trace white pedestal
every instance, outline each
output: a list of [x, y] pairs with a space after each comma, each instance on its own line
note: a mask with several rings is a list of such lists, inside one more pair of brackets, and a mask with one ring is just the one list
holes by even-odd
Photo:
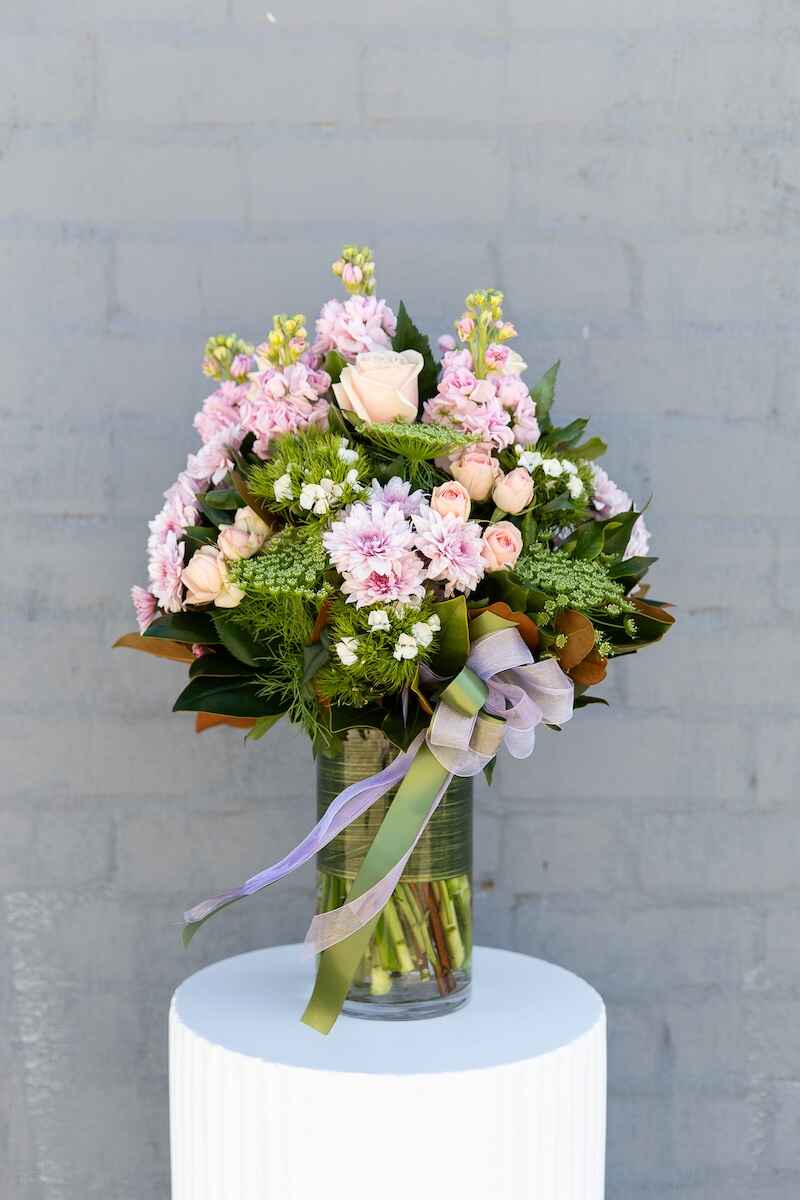
[[315, 969], [297, 946], [285, 946], [228, 959], [200, 971], [176, 990], [170, 1014], [170, 1080], [173, 1200], [431, 1200], [602, 1200], [604, 1189], [605, 1097], [605, 1013], [601, 997], [584, 981], [554, 965], [503, 950], [475, 949], [473, 996], [466, 1008], [438, 1019], [385, 1023], [342, 1016], [327, 1038], [299, 1023]]

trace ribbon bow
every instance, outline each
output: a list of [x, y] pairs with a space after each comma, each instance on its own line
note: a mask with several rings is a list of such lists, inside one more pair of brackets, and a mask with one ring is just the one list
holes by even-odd
[[[349, 892], [348, 901], [336, 910], [313, 917], [305, 942], [308, 952], [321, 954], [314, 990], [302, 1020], [324, 1034], [332, 1028], [382, 910], [390, 898], [421, 835], [440, 802], [453, 776], [471, 777], [482, 771], [503, 744], [514, 758], [527, 758], [534, 749], [536, 726], [543, 721], [561, 725], [573, 715], [573, 684], [553, 658], [536, 662], [514, 623], [492, 613], [483, 613], [470, 623], [471, 649], [464, 669], [442, 690], [428, 728], [384, 770], [343, 790], [303, 841], [278, 862], [228, 892], [197, 905], [185, 914], [184, 940], [188, 942], [201, 924], [220, 908], [256, 892], [299, 868], [397, 784], [401, 783]], [[429, 680], [442, 682], [429, 672]]]

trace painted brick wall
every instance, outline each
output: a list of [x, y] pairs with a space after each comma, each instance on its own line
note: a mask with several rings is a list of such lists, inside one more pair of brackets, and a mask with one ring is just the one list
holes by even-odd
[[332, 291], [326, 267], [344, 240], [367, 240], [376, 247], [382, 294], [401, 297], [432, 334], [445, 330], [470, 287], [501, 286], [534, 371], [562, 357], [561, 414], [589, 413], [610, 442], [609, 470], [652, 509], [659, 593], [679, 603], [681, 622], [668, 645], [612, 669], [611, 709], [584, 713], [565, 735], [542, 735], [533, 766], [500, 765], [496, 789], [479, 800], [479, 930], [484, 941], [550, 957], [586, 975], [608, 998], [611, 1025], [609, 1195], [615, 1200], [791, 1200], [800, 1191], [800, 920], [798, 771], [797, 492], [800, 259], [800, 11], [792, 0], [563, 0], [424, 0], [285, 4], [264, 0], [24, 1], [0, 13], [0, 285], [3, 297], [3, 503], [13, 544], [4, 558], [3, 799], [0, 830], [0, 1194], [16, 1200], [161, 1200], [168, 1195], [165, 1014], [172, 987], [191, 970], [229, 952], [300, 937], [310, 908], [310, 874], [214, 924], [187, 954], [179, 948], [179, 914], [187, 902], [241, 877], [297, 838], [311, 819], [312, 760], [301, 739], [289, 735], [249, 751], [220, 731], [196, 741], [188, 721], [167, 715], [182, 669], [108, 651], [115, 634], [132, 625], [126, 589], [144, 576], [144, 526], [183, 461], [204, 383], [197, 368], [205, 335], [223, 329], [257, 337], [275, 309], [313, 311]]

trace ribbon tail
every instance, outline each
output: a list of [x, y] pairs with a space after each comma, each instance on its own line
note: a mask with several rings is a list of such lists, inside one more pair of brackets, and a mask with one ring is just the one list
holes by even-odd
[[[354, 923], [354, 930], [326, 948], [321, 954], [313, 992], [302, 1018], [304, 1023], [323, 1034], [329, 1033], [339, 1014], [359, 964], [372, 936], [382, 908], [390, 896], [394, 885], [387, 891], [388, 879], [401, 861], [407, 859], [450, 780], [450, 773], [438, 761], [425, 744], [421, 745], [377, 833], [352, 886], [348, 903], [351, 907], [346, 921]], [[357, 915], [359, 898], [365, 901], [364, 909]]]
[[303, 866], [348, 825], [357, 818], [396, 784], [409, 768], [424, 737], [420, 734], [408, 751], [395, 758], [389, 766], [375, 775], [351, 785], [337, 796], [321, 819], [299, 844], [279, 861], [248, 879], [241, 885], [195, 906], [184, 914], [183, 942], [187, 946], [202, 924], [217, 912], [244, 897], [252, 895]]

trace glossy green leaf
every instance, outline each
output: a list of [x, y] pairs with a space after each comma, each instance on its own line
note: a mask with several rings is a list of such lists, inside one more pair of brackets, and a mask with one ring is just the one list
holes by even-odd
[[240, 717], [257, 717], [283, 714], [285, 705], [273, 698], [259, 695], [262, 687], [258, 684], [239, 681], [235, 679], [207, 676], [192, 680], [178, 697], [172, 711], [193, 711]]
[[583, 461], [593, 460], [598, 458], [605, 454], [608, 448], [606, 443], [601, 437], [593, 436], [585, 442], [570, 449], [569, 454], [571, 458]]
[[199, 494], [198, 498], [207, 505], [218, 510], [234, 510], [243, 506], [243, 502], [237, 491], [233, 489], [227, 488], [208, 491], [204, 493]]
[[254, 679], [255, 673], [252, 669], [237, 659], [224, 652], [215, 651], [215, 652], [205, 654], [194, 660], [189, 671], [190, 679], [209, 676], [222, 677], [234, 677]]
[[256, 741], [263, 737], [272, 727], [282, 719], [283, 714], [276, 714], [257, 718], [255, 724], [252, 729], [247, 732], [245, 736], [245, 741]]
[[423, 367], [418, 379], [418, 386], [420, 402], [434, 395], [437, 387], [437, 365], [431, 351], [429, 338], [416, 327], [409, 315], [404, 303], [401, 300], [397, 316], [396, 331], [392, 339], [392, 346], [395, 351], [416, 350], [423, 356]]
[[187, 612], [166, 615], [154, 621], [148, 628], [143, 636], [147, 638], [160, 637], [179, 642], [207, 645], [217, 645], [221, 640], [210, 616], [205, 612]]
[[221, 642], [232, 655], [241, 662], [251, 666], [257, 666], [262, 663], [266, 655], [263, 645], [259, 644], [245, 629], [242, 625], [235, 623], [231, 618], [217, 614], [214, 618], [214, 623]]
[[216, 545], [217, 538], [219, 532], [217, 526], [189, 526], [184, 528], [183, 534], [184, 538], [197, 545], [209, 544]]
[[332, 383], [336, 383], [340, 381], [341, 374], [347, 364], [343, 356], [337, 350], [330, 350], [325, 358], [323, 368], [327, 374], [331, 377]]
[[542, 377], [532, 390], [531, 395], [536, 407], [536, 414], [539, 424], [544, 432], [551, 426], [549, 415], [554, 400], [557, 377], [561, 361], [557, 361]]

